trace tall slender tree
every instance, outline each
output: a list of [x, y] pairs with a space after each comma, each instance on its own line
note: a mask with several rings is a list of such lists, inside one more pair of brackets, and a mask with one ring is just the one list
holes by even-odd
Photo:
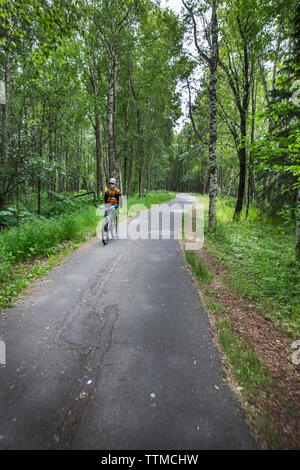
[[210, 106], [210, 121], [209, 144], [209, 157], [210, 161], [209, 184], [209, 196], [210, 198], [208, 224], [212, 229], [216, 229], [216, 212], [217, 190], [217, 164], [216, 153], [217, 131], [217, 68], [219, 59], [218, 36], [217, 2], [214, 0], [211, 3], [203, 2], [199, 11], [203, 17], [209, 7], [211, 7], [211, 18], [210, 23], [206, 31], [206, 37], [208, 45], [209, 53], [203, 48], [198, 37], [198, 32], [196, 19], [195, 15], [196, 7], [194, 3], [189, 2], [182, 0], [191, 20], [195, 45], [200, 59], [208, 65], [210, 76], [209, 92]]

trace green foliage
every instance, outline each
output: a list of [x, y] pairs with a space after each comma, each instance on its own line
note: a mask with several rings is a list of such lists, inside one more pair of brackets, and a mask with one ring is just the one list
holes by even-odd
[[[176, 92], [176, 81], [179, 74], [178, 59], [182, 48], [183, 26], [172, 12], [163, 9], [149, 1], [92, 2], [32, 0], [9, 2], [0, 1], [0, 40], [2, 75], [0, 79], [11, 77], [8, 84], [9, 108], [4, 130], [8, 137], [5, 165], [0, 164], [0, 211], [16, 200], [15, 188], [19, 190], [18, 203], [23, 204], [23, 199], [31, 191], [40, 203], [42, 216], [57, 215], [65, 210], [65, 204], [61, 204], [56, 194], [64, 191], [77, 192], [82, 188], [94, 190], [100, 174], [95, 157], [96, 144], [95, 121], [97, 114], [101, 119], [103, 149], [107, 149], [109, 141], [106, 125], [108, 110], [109, 64], [110, 50], [114, 47], [116, 52], [117, 82], [115, 89], [118, 105], [116, 111], [116, 146], [122, 170], [131, 157], [134, 161], [131, 190], [138, 190], [140, 167], [145, 172], [149, 169], [151, 177], [151, 188], [166, 187], [165, 179], [169, 166], [168, 160], [172, 138], [172, 126], [180, 114], [179, 96]], [[9, 214], [3, 214], [3, 225], [14, 225], [17, 221]], [[103, 179], [108, 180], [110, 164], [105, 163]], [[137, 115], [138, 110], [140, 114], [140, 127], [138, 130]], [[47, 189], [49, 203], [42, 197]], [[128, 127], [123, 125], [128, 111]]]
[[258, 139], [253, 144], [249, 144], [249, 148], [253, 153], [255, 160], [255, 164], [254, 168], [256, 172], [270, 172], [274, 175], [281, 175], [287, 177], [283, 181], [287, 182], [281, 190], [285, 192], [289, 191], [294, 192], [300, 184], [300, 160], [299, 156], [300, 146], [300, 138], [299, 125], [300, 111], [297, 103], [297, 99], [291, 100], [294, 90], [292, 86], [295, 80], [296, 73], [300, 68], [293, 65], [294, 72], [293, 76], [282, 75], [278, 81], [279, 96], [276, 101], [270, 104], [269, 108], [258, 116], [258, 122], [262, 122], [266, 118], [273, 123], [272, 132], [267, 129], [261, 131]]
[[4, 280], [10, 279], [12, 275], [12, 265], [15, 261], [14, 256], [6, 251], [5, 247], [1, 246], [0, 247], [0, 282]]
[[0, 225], [3, 226], [12, 226], [17, 225], [18, 221], [18, 220], [15, 213], [9, 210], [5, 210], [7, 211], [0, 211]]
[[37, 256], [47, 256], [53, 247], [64, 241], [74, 238], [77, 234], [90, 229], [96, 222], [96, 209], [92, 207], [88, 207], [85, 211], [80, 211], [61, 215], [47, 219], [41, 218], [31, 221], [25, 223], [21, 222], [18, 227], [14, 227], [0, 234], [0, 249], [11, 257], [17, 262], [30, 259]]
[[28, 221], [37, 219], [38, 217], [36, 214], [28, 211], [19, 211], [18, 212], [16, 208], [9, 207], [6, 211], [0, 211], [0, 226], [5, 227], [9, 227], [16, 226], [21, 222], [26, 222]]
[[50, 3], [46, 0], [0, 0], [0, 11], [1, 29], [0, 46], [4, 47], [6, 51], [13, 50], [16, 45], [23, 40], [26, 32], [31, 33], [34, 28], [40, 28], [38, 37], [40, 44], [38, 49], [33, 50], [32, 56], [36, 62], [41, 62], [51, 50], [63, 38], [69, 36], [80, 17], [80, 12], [85, 7], [81, 0], [72, 1], [60, 0], [54, 0]]
[[249, 348], [246, 342], [235, 330], [234, 326], [228, 318], [224, 317], [217, 320], [215, 326], [219, 332], [219, 341], [222, 348], [228, 356], [238, 382], [243, 388], [246, 394], [251, 397], [261, 393], [262, 389], [267, 390], [271, 390], [274, 383], [267, 368], [264, 365], [257, 355], [254, 348]]
[[[294, 238], [293, 227], [287, 227], [283, 235], [278, 228], [279, 218], [272, 219], [261, 212], [258, 208], [250, 207], [248, 219], [242, 214], [240, 222], [232, 222], [232, 216], [234, 209], [234, 199], [219, 197], [217, 205], [217, 228], [214, 232], [205, 227], [205, 240], [207, 249], [211, 251], [218, 260], [230, 268], [231, 275], [228, 279], [231, 288], [241, 293], [245, 296], [261, 305], [262, 313], [295, 337], [300, 334], [300, 294], [299, 283], [300, 263], [294, 260]], [[205, 211], [208, 211], [208, 198], [201, 195], [200, 199], [205, 205]]]
[[195, 252], [187, 250], [185, 252], [185, 256], [187, 261], [190, 265], [192, 270], [192, 273], [203, 283], [207, 283], [211, 281], [212, 280], [212, 276], [207, 269], [204, 262], [200, 259], [197, 259]]

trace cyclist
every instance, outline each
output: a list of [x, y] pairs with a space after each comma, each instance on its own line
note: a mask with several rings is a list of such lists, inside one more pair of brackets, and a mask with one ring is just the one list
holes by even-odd
[[[120, 213], [121, 215], [122, 202], [121, 191], [116, 186], [116, 179], [114, 178], [110, 178], [109, 183], [109, 188], [105, 190], [104, 201], [105, 205], [111, 205], [117, 210], [118, 207], [120, 207]], [[105, 210], [105, 217], [108, 213], [107, 210], [106, 212]]]

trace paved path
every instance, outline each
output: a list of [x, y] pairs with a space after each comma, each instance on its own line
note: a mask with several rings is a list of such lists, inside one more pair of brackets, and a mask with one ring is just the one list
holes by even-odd
[[[246, 426], [243, 413], [223, 380], [220, 359], [212, 340], [207, 317], [203, 309], [197, 290], [185, 265], [184, 257], [178, 240], [114, 240], [104, 248], [96, 237], [69, 255], [62, 265], [52, 270], [47, 277], [37, 282], [31, 292], [13, 308], [3, 311], [0, 320], [0, 338], [5, 340], [7, 351], [7, 365], [0, 367], [0, 449], [109, 449], [148, 450], [253, 449], [257, 447]], [[179, 193], [175, 201], [182, 206], [193, 201], [193, 196]]]

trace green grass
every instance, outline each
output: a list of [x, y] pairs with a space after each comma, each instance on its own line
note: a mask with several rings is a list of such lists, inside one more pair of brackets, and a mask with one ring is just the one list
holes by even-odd
[[[277, 449], [283, 448], [280, 436], [279, 423], [274, 423], [270, 414], [265, 410], [263, 405], [265, 396], [272, 393], [276, 386], [276, 381], [272, 378], [271, 373], [257, 354], [254, 348], [249, 346], [239, 333], [238, 329], [233, 324], [229, 317], [229, 310], [212, 297], [216, 297], [216, 292], [204, 285], [211, 281], [212, 275], [208, 271], [206, 267], [203, 268], [203, 262], [199, 262], [193, 252], [185, 251], [186, 259], [190, 265], [193, 273], [200, 281], [203, 289], [208, 294], [209, 298], [205, 303], [205, 307], [215, 316], [214, 327], [217, 333], [218, 338], [218, 342], [226, 357], [234, 376], [234, 381], [243, 403], [246, 404], [253, 430], [270, 448]], [[198, 269], [197, 264], [202, 268]], [[203, 277], [203, 270], [206, 274]]]
[[[48, 270], [57, 265], [63, 256], [67, 254], [96, 233], [96, 227], [101, 217], [97, 216], [96, 208], [86, 203], [73, 204], [69, 203], [66, 209], [66, 213], [62, 213], [62, 208], [60, 207], [57, 215], [47, 218], [43, 217], [21, 223], [17, 226], [4, 230], [0, 234], [0, 308], [11, 306], [13, 299], [35, 279], [46, 274]], [[138, 203], [148, 208], [153, 204], [159, 204], [175, 197], [176, 193], [165, 191], [151, 191], [145, 193], [140, 200], [136, 194], [128, 200], [128, 207]], [[49, 213], [53, 213], [53, 206]], [[34, 260], [33, 266], [30, 260]], [[43, 257], [43, 263], [40, 262]]]
[[[294, 260], [294, 234], [292, 229], [281, 234], [277, 227], [281, 221], [268, 218], [252, 207], [247, 221], [242, 216], [240, 222], [232, 222], [235, 200], [227, 198], [219, 198], [217, 208], [217, 229], [215, 233], [205, 226], [205, 246], [217, 261], [228, 267], [224, 281], [230, 289], [248, 298], [259, 307], [262, 314], [267, 316], [293, 337], [299, 337], [299, 285], [297, 285], [297, 264]], [[282, 436], [284, 425], [273, 417], [273, 397], [277, 397], [280, 407], [286, 407], [287, 416], [291, 414], [294, 405], [286, 401], [278, 384], [254, 348], [247, 343], [246, 338], [231, 321], [230, 312], [222, 303], [222, 299], [218, 291], [209, 287], [212, 277], [202, 259], [197, 257], [197, 253], [185, 251], [186, 260], [189, 264], [193, 274], [200, 280], [202, 292], [206, 294], [205, 305], [214, 317], [214, 326], [220, 347], [225, 355], [227, 364], [230, 366], [240, 398], [246, 407], [254, 433], [260, 437], [270, 449], [283, 449]], [[205, 219], [207, 222], [208, 198], [200, 196], [200, 200], [205, 206]]]
[[5, 308], [13, 306], [13, 301], [16, 296], [25, 289], [29, 287], [35, 279], [45, 276], [49, 270], [61, 264], [61, 260], [73, 250], [88, 239], [88, 234], [77, 235], [77, 238], [67, 243], [62, 244], [56, 247], [56, 250], [51, 250], [56, 253], [48, 255], [47, 259], [39, 260], [41, 259], [35, 259], [33, 263], [18, 264], [11, 267], [11, 275], [6, 282], [2, 282], [0, 298], [0, 308]]
[[255, 394], [257, 398], [260, 394], [261, 390], [267, 391], [271, 391], [275, 383], [272, 379], [269, 371], [264, 365], [255, 352], [254, 348], [249, 348], [245, 340], [239, 335], [230, 319], [224, 317], [218, 319], [215, 324], [215, 326], [219, 332], [219, 342], [223, 350], [229, 358], [230, 362], [234, 369], [237, 380], [240, 385], [251, 400]]
[[282, 445], [278, 423], [274, 423], [270, 413], [265, 410], [263, 405], [265, 396], [272, 393], [276, 386], [276, 381], [272, 378], [271, 373], [257, 354], [254, 348], [249, 346], [239, 333], [230, 319], [228, 309], [212, 297], [216, 297], [216, 292], [212, 289], [205, 287], [205, 284], [210, 282], [212, 275], [209, 273], [205, 275], [206, 280], [205, 282], [202, 274], [202, 268], [198, 272], [196, 268], [197, 262], [195, 256], [190, 256], [190, 252], [185, 252], [187, 262], [191, 265], [192, 271], [200, 281], [209, 298], [205, 303], [205, 307], [215, 316], [214, 327], [218, 336], [218, 342], [226, 357], [234, 376], [234, 381], [240, 398], [247, 408], [254, 433], [260, 437], [268, 445], [270, 449], [281, 449]]
[[186, 250], [185, 253], [186, 261], [190, 264], [192, 272], [202, 283], [207, 283], [211, 281], [212, 277], [208, 270], [207, 269], [204, 262], [201, 259], [197, 259], [195, 252], [193, 251]]
[[10, 261], [12, 259], [17, 263], [21, 261], [32, 259], [33, 257], [46, 256], [53, 253], [53, 251], [61, 242], [73, 239], [78, 235], [86, 231], [91, 229], [96, 222], [96, 211], [94, 207], [89, 206], [83, 210], [75, 211], [70, 214], [65, 214], [47, 219], [39, 219], [25, 223], [21, 223], [18, 227], [14, 227], [0, 233], [0, 252], [9, 254]]
[[[292, 227], [283, 234], [278, 227], [280, 223], [278, 219], [268, 218], [256, 208], [250, 208], [248, 220], [242, 214], [239, 222], [232, 222], [235, 199], [219, 196], [217, 206], [217, 227], [216, 232], [210, 231], [206, 225], [205, 230], [205, 242], [207, 250], [218, 260], [229, 268], [230, 274], [226, 280], [229, 287], [249, 299], [257, 302], [263, 314], [279, 325], [294, 338], [298, 338], [300, 334], [300, 263], [295, 261], [295, 235]], [[200, 195], [200, 202], [204, 203], [206, 214], [208, 210], [208, 197]]]
[[176, 193], [168, 191], [158, 190], [160, 191], [144, 191], [144, 195], [141, 199], [139, 198], [137, 193], [132, 196], [128, 199], [128, 209], [132, 208], [132, 206], [142, 204], [140, 205], [146, 206], [144, 207], [148, 209], [152, 206], [150, 205], [159, 204], [168, 201], [176, 197]]
[[240, 386], [248, 397], [246, 398], [251, 400], [254, 396], [258, 398], [262, 390], [265, 392], [271, 391], [276, 382], [271, 377], [270, 373], [258, 356], [254, 348], [250, 348], [230, 319], [230, 311], [219, 302], [210, 296], [216, 297], [212, 289], [204, 288], [209, 297], [205, 304], [208, 309], [214, 314], [215, 320], [214, 326], [218, 332], [218, 337], [219, 343], [222, 349], [226, 354], [233, 369], [237, 380]]

